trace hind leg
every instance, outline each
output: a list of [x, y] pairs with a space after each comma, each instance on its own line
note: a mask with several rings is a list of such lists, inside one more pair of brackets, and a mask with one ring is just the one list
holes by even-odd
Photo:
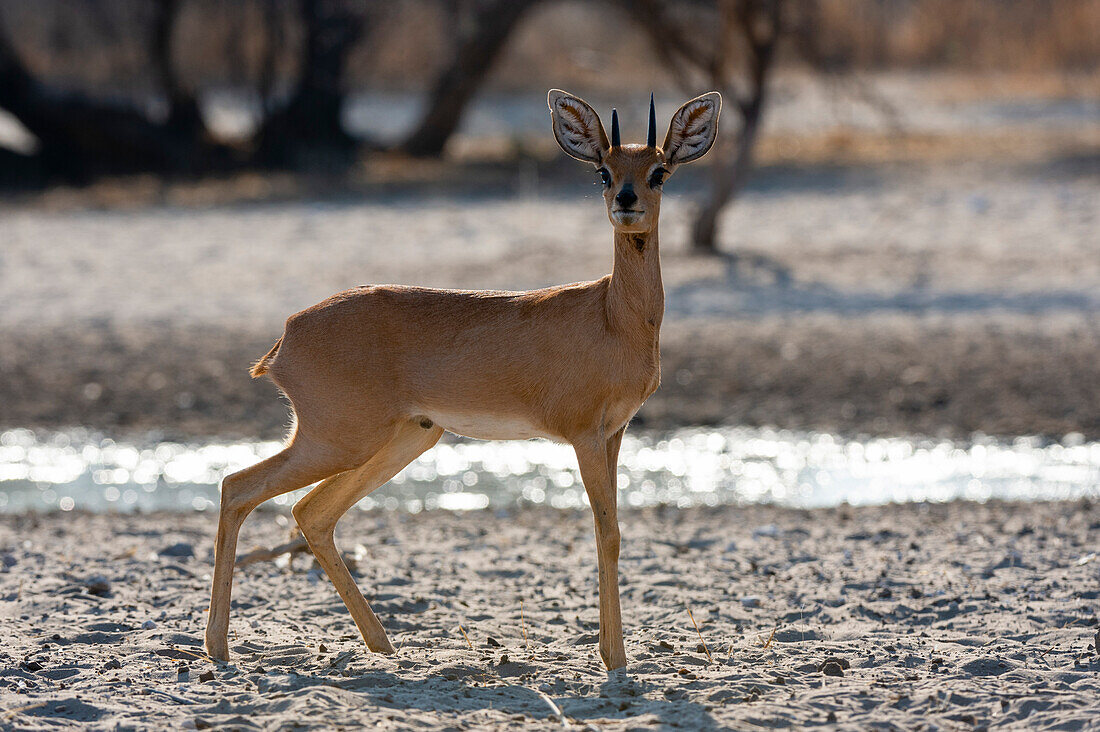
[[334, 531], [338, 520], [359, 500], [388, 481], [409, 463], [436, 443], [444, 430], [438, 427], [423, 428], [417, 423], [409, 422], [402, 426], [388, 443], [362, 466], [323, 481], [294, 506], [293, 514], [314, 555], [333, 583], [353, 618], [370, 651], [392, 654], [394, 649], [377, 617], [360, 591], [335, 546]]
[[227, 637], [236, 547], [240, 528], [249, 513], [266, 500], [302, 487], [354, 466], [362, 456], [350, 456], [346, 452], [317, 444], [296, 437], [283, 451], [246, 469], [230, 475], [223, 480], [221, 492], [221, 506], [216, 540], [214, 568], [209, 612], [205, 638], [207, 652], [217, 660], [228, 661], [229, 655]]

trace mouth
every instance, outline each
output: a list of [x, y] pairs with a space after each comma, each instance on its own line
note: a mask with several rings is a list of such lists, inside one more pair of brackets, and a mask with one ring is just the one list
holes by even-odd
[[642, 216], [646, 212], [643, 210], [627, 209], [613, 209], [612, 214], [615, 218], [620, 219], [634, 220]]

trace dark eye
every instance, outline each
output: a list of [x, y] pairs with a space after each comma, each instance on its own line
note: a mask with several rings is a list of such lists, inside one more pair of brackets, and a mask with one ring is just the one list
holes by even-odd
[[603, 185], [605, 188], [609, 188], [612, 182], [612, 178], [610, 172], [605, 168], [600, 168], [598, 171]]
[[654, 170], [649, 179], [649, 184], [651, 188], [655, 188], [663, 184], [669, 172], [663, 168], [659, 168]]

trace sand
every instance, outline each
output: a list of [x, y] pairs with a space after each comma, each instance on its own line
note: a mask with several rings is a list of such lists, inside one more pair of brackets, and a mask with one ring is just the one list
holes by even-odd
[[[393, 658], [369, 654], [333, 589], [307, 554], [238, 569], [228, 667], [204, 660], [201, 644], [216, 516], [208, 514], [6, 516], [0, 519], [0, 610], [4, 627], [0, 658], [0, 726], [31, 730], [84, 722], [96, 728], [308, 728], [376, 726], [385, 729], [729, 728], [832, 725], [848, 728], [1095, 728], [1100, 717], [1100, 660], [1096, 652], [1100, 507], [1092, 503], [1004, 504], [955, 503], [799, 511], [765, 507], [629, 511], [622, 515], [621, 585], [628, 669], [608, 676], [598, 659], [595, 555], [589, 516], [581, 513], [534, 510], [406, 515], [355, 511], [338, 528], [338, 542], [353, 559], [357, 578], [399, 649]], [[278, 545], [288, 537], [287, 515], [261, 511], [246, 523], [241, 548]]]

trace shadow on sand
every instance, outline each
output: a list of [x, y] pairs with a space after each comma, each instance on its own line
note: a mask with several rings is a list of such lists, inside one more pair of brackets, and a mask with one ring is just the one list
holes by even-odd
[[[717, 729], [717, 724], [704, 708], [681, 694], [653, 694], [658, 689], [623, 672], [613, 672], [599, 685], [573, 682], [580, 692], [542, 693], [528, 686], [506, 683], [509, 679], [536, 672], [535, 666], [515, 662], [492, 667], [464, 663], [441, 666], [426, 678], [414, 678], [386, 670], [366, 670], [349, 677], [320, 674], [268, 673], [253, 681], [258, 691], [285, 712], [324, 708], [328, 719], [341, 706], [362, 711], [365, 706], [377, 708], [379, 717], [414, 723], [407, 715], [418, 711], [439, 715], [463, 715], [487, 709], [515, 717], [517, 722], [539, 720], [560, 723], [559, 711], [569, 723], [585, 727], [589, 721], [607, 719], [636, 722], [648, 726]], [[241, 706], [223, 698], [214, 705], [190, 708], [202, 722], [216, 725], [240, 723]], [[540, 679], [539, 686], [566, 687], [561, 678]]]

